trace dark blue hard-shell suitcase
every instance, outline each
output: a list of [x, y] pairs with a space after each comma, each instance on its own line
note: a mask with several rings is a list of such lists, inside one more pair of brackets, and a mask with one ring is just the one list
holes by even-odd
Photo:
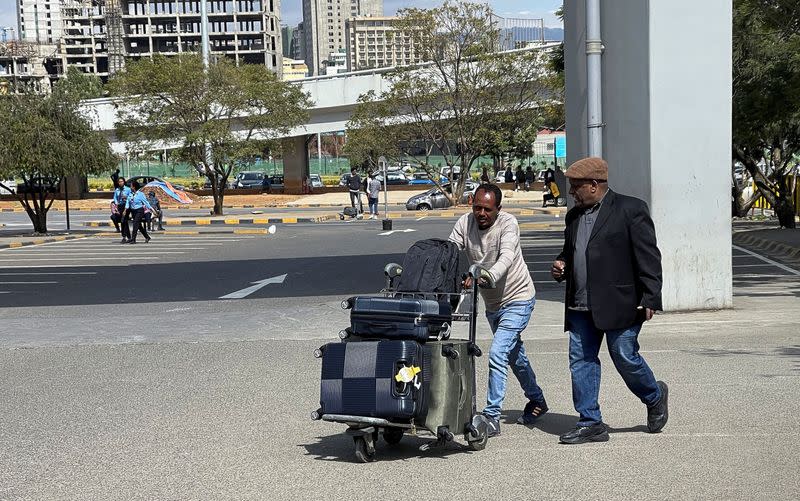
[[321, 389], [320, 398], [321, 414], [373, 417], [395, 420], [407, 420], [424, 417], [427, 409], [426, 396], [430, 376], [426, 361], [430, 356], [418, 342], [404, 340], [383, 340], [352, 343], [330, 343], [321, 348], [322, 354]]

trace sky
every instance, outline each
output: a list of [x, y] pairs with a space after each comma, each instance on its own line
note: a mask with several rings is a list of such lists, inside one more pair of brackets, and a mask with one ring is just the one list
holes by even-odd
[[[563, 2], [563, 0], [489, 0], [488, 2], [498, 15], [505, 17], [540, 18], [544, 19], [545, 26], [552, 27], [561, 27], [561, 21], [552, 14]], [[295, 25], [302, 20], [302, 0], [281, 0], [281, 22], [290, 25]], [[387, 15], [393, 15], [399, 8], [408, 7], [428, 8], [442, 3], [436, 0], [384, 0], [384, 10]], [[15, 0], [0, 0], [0, 27], [12, 27], [17, 28]]]

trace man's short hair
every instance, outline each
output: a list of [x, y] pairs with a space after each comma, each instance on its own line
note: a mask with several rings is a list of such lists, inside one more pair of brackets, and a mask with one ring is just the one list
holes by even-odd
[[478, 192], [483, 191], [494, 194], [495, 199], [497, 208], [501, 206], [502, 198], [502, 191], [497, 185], [488, 183], [486, 184], [481, 184], [477, 189], [475, 193], [475, 197], [477, 197]]
[[133, 181], [131, 182], [131, 186], [134, 190], [138, 191], [140, 187], [140, 185], [138, 181]]

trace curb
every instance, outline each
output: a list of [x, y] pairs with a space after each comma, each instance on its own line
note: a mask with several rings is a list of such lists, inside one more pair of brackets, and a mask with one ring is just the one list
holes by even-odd
[[[215, 219], [204, 218], [196, 219], [168, 220], [163, 220], [163, 225], [168, 226], [189, 226], [244, 225], [275, 224], [318, 223], [333, 219], [333, 216], [305, 217], [264, 218], [237, 218]], [[103, 221], [90, 221], [84, 223], [84, 226], [91, 227], [109, 227], [113, 226], [111, 222]]]
[[[182, 236], [205, 235], [231, 235], [235, 234], [246, 235], [268, 235], [270, 234], [267, 228], [253, 228], [251, 229], [235, 229], [210, 231], [188, 230], [168, 230], [163, 232], [151, 233], [154, 237], [162, 236]], [[99, 232], [91, 236], [110, 238], [119, 238], [119, 234], [115, 232]]]
[[67, 235], [37, 239], [29, 241], [13, 242], [5, 244], [0, 244], [0, 249], [15, 248], [38, 245], [69, 240], [81, 239], [89, 237], [94, 235], [87, 235], [83, 234], [81, 235]]
[[757, 237], [746, 232], [733, 233], [733, 242], [740, 245], [757, 249], [767, 253], [775, 255], [785, 259], [800, 262], [800, 248], [779, 242]]

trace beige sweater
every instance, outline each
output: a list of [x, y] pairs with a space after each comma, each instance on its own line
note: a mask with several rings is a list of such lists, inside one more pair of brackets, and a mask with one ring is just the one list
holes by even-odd
[[508, 213], [500, 211], [494, 224], [486, 230], [480, 230], [473, 215], [468, 213], [459, 218], [452, 231], [449, 240], [457, 244], [460, 249], [466, 249], [471, 264], [479, 264], [488, 269], [498, 286], [494, 289], [480, 289], [488, 311], [496, 311], [510, 302], [529, 300], [535, 296], [535, 288], [527, 265], [522, 256], [519, 227], [515, 217]]

